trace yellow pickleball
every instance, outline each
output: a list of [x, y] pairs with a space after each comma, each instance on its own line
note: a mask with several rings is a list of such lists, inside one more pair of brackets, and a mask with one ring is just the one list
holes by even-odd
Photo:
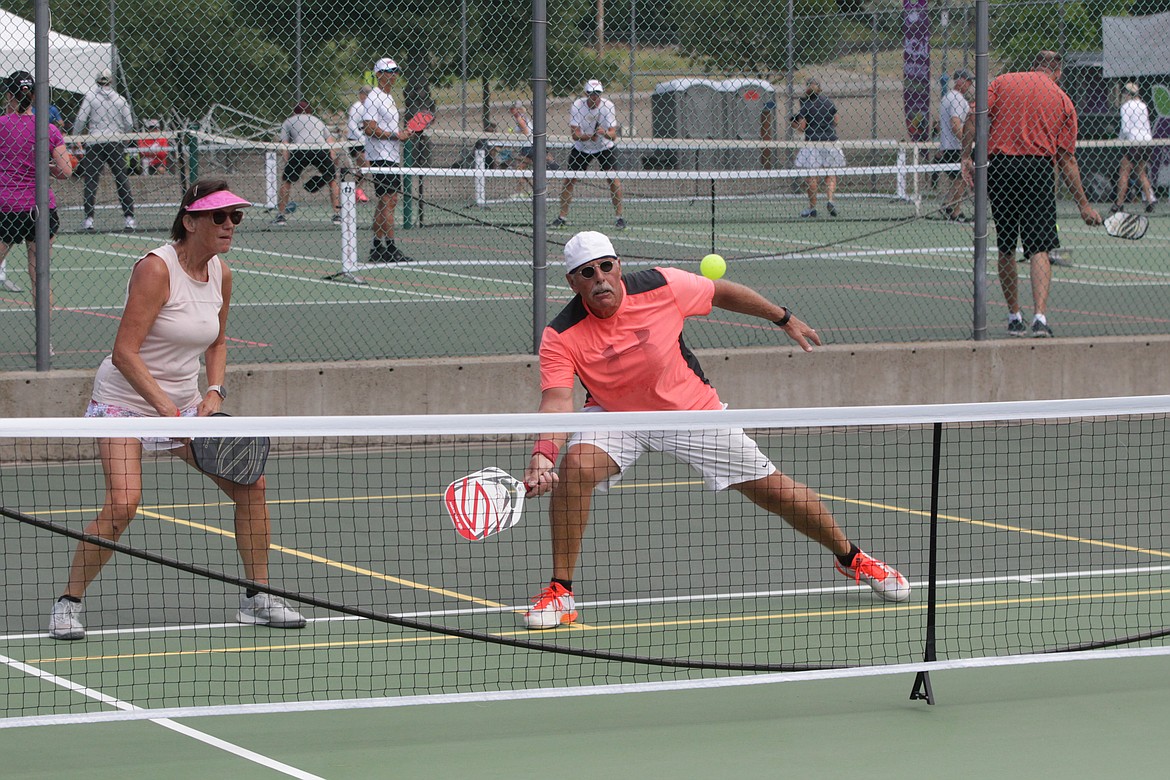
[[725, 274], [727, 266], [725, 260], [721, 255], [712, 253], [703, 257], [700, 263], [700, 271], [702, 275], [710, 279], [715, 280], [721, 278]]

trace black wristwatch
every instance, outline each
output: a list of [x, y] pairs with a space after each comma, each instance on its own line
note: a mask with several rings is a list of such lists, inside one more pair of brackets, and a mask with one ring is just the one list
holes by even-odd
[[209, 393], [210, 392], [215, 392], [221, 396], [221, 399], [226, 400], [227, 396], [226, 388], [222, 385], [209, 385], [207, 389]]
[[783, 307], [785, 312], [783, 317], [777, 320], [773, 321], [773, 324], [779, 327], [783, 327], [787, 325], [792, 316], [792, 312], [790, 308], [786, 307]]

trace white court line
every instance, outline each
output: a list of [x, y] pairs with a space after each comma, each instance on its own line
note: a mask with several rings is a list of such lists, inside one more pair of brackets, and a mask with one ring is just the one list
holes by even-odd
[[[809, 595], [831, 595], [854, 592], [867, 592], [869, 588], [863, 585], [842, 585], [836, 586], [745, 592], [736, 592], [590, 601], [577, 601], [578, 606], [593, 608], [779, 598]], [[1046, 581], [1162, 573], [1170, 572], [1170, 564], [1159, 565], [1053, 572], [1029, 573], [993, 577], [942, 579], [936, 585], [942, 588], [1018, 583], [1028, 584]], [[98, 630], [87, 630], [87, 636], [107, 636], [111, 637], [210, 630], [229, 628], [238, 629], [242, 625], [235, 622]], [[470, 616], [527, 611], [529, 604], [511, 606], [489, 607], [475, 607], [396, 613], [390, 613], [392, 617], [407, 619], [420, 619], [434, 617]], [[0, 642], [39, 640], [45, 637], [44, 632], [0, 635]], [[310, 618], [309, 623], [325, 623], [364, 620], [369, 619], [355, 616], [334, 616], [323, 618]], [[924, 582], [914, 581], [911, 585], [916, 588], [926, 587]]]
[[[115, 708], [118, 712], [143, 715], [133, 720], [149, 720], [158, 725], [216, 748], [286, 775], [304, 780], [324, 780], [318, 776], [293, 767], [284, 763], [184, 725], [137, 706], [102, 693], [95, 689], [80, 685], [66, 678], [46, 672], [36, 667], [0, 655], [0, 663], [20, 672]], [[112, 713], [94, 713], [107, 715]]]
[[364, 699], [234, 705], [33, 716], [0, 720], [0, 729], [50, 725], [66, 725], [164, 718], [181, 718], [334, 711], [444, 704], [481, 704], [490, 702], [573, 698], [589, 696], [646, 693], [738, 687], [769, 684], [909, 674], [947, 670], [1043, 664], [1076, 661], [1153, 657], [1170, 655], [1170, 647], [1069, 652], [897, 664], [881, 667], [856, 667], [803, 672], [765, 673], [701, 679], [601, 685], [372, 698]]

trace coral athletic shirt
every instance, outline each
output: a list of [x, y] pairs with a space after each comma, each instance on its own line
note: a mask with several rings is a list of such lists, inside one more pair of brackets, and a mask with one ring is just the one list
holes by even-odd
[[1002, 74], [994, 79], [988, 88], [988, 112], [990, 122], [988, 148], [989, 154], [1054, 157], [1059, 150], [1074, 154], [1078, 131], [1078, 123], [1076, 111], [1071, 100], [1052, 78], [1042, 73], [1031, 71]]
[[623, 275], [625, 295], [616, 314], [603, 320], [590, 313], [578, 295], [544, 329], [540, 351], [541, 389], [572, 388], [575, 376], [579, 377], [588, 394], [585, 406], [611, 411], [715, 410], [723, 408], [717, 393], [705, 377], [697, 360], [681, 339], [686, 317], [708, 315], [711, 311], [715, 284], [710, 280], [675, 268], [656, 268]]

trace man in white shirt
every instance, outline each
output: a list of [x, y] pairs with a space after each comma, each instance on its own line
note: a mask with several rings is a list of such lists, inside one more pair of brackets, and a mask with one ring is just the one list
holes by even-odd
[[[1147, 146], [1134, 146], [1128, 148], [1121, 159], [1116, 199], [1110, 210], [1115, 213], [1123, 210], [1127, 199], [1130, 175], [1135, 169], [1142, 190], [1146, 213], [1153, 213], [1156, 200], [1147, 171], [1147, 165], [1151, 148]], [[1147, 105], [1141, 100], [1139, 86], [1131, 81], [1123, 87], [1123, 102], [1120, 109], [1120, 124], [1119, 139], [1129, 141], [1152, 141], [1152, 132]]]
[[[572, 105], [570, 115], [570, 127], [573, 146], [569, 155], [568, 167], [570, 171], [583, 171], [588, 169], [590, 161], [596, 159], [602, 171], [612, 171], [616, 169], [616, 156], [613, 151], [618, 127], [615, 107], [612, 101], [603, 98], [603, 85], [599, 80], [593, 79], [585, 84], [585, 97], [577, 99]], [[560, 208], [558, 216], [552, 222], [552, 227], [561, 227], [568, 224], [567, 220], [576, 179], [566, 179], [560, 198]], [[622, 215], [622, 192], [620, 180], [615, 177], [607, 179], [615, 212], [615, 227], [620, 230], [626, 229], [626, 223]]]
[[82, 230], [94, 231], [95, 202], [102, 169], [108, 166], [113, 173], [124, 219], [125, 230], [135, 229], [134, 204], [127, 174], [124, 141], [104, 141], [100, 138], [131, 132], [134, 126], [129, 102], [112, 88], [112, 71], [104, 68], [96, 77], [96, 85], [84, 97], [74, 125], [74, 134], [80, 135], [86, 132], [96, 141], [86, 143], [85, 150], [77, 170], [83, 181], [83, 204], [84, 218]]
[[281, 152], [284, 163], [278, 194], [278, 214], [274, 221], [275, 226], [287, 225], [286, 212], [292, 183], [297, 182], [307, 166], [315, 168], [320, 174], [305, 181], [306, 190], [314, 192], [324, 184], [329, 186], [331, 202], [334, 211], [333, 224], [341, 225], [339, 185], [337, 179], [335, 151], [330, 147], [335, 141], [322, 120], [314, 115], [309, 101], [301, 100], [293, 107], [293, 114], [282, 123], [280, 135], [281, 144], [314, 145], [319, 148], [298, 148], [290, 150], [285, 146]]
[[[367, 167], [367, 162], [364, 151], [366, 137], [363, 130], [364, 102], [373, 89], [370, 85], [362, 85], [358, 91], [358, 99], [349, 108], [347, 114], [347, 140], [350, 144], [349, 153], [353, 161], [359, 169]], [[359, 186], [356, 190], [356, 199], [360, 202], [366, 202], [368, 198]]]
[[[375, 66], [376, 89], [369, 94], [364, 103], [362, 129], [365, 136], [365, 153], [371, 168], [398, 168], [402, 159], [402, 143], [415, 135], [399, 120], [399, 113], [391, 91], [398, 77], [399, 68], [393, 59], [387, 57], [378, 60]], [[397, 173], [375, 173], [371, 175], [377, 198], [373, 223], [373, 240], [368, 263], [400, 263], [413, 261], [396, 247], [394, 240], [394, 211], [403, 188], [402, 175]]]
[[952, 87], [944, 96], [940, 104], [939, 140], [939, 154], [935, 161], [941, 164], [955, 164], [957, 169], [944, 173], [951, 181], [944, 204], [943, 215], [947, 220], [959, 222], [969, 222], [968, 218], [961, 212], [961, 203], [966, 193], [966, 186], [959, 169], [961, 162], [961, 142], [963, 127], [970, 112], [970, 102], [968, 97], [973, 81], [971, 73], [964, 68], [953, 72]]

